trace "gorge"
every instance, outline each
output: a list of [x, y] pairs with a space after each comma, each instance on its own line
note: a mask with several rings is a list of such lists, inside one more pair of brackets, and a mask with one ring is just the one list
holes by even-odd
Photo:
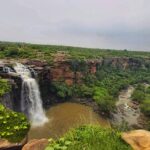
[[[94, 50], [95, 55], [92, 50], [81, 49], [81, 51], [76, 48], [76, 53], [69, 48], [51, 46], [47, 48], [35, 45], [26, 45], [18, 48], [16, 47], [14, 51], [8, 50], [0, 51], [0, 77], [1, 89], [3, 84], [4, 91], [0, 98], [0, 103], [12, 110], [18, 112], [22, 112], [29, 118], [31, 125], [29, 130], [28, 128], [29, 140], [37, 138], [54, 138], [58, 144], [60, 143], [59, 138], [66, 134], [70, 128], [77, 128], [77, 132], [83, 133], [79, 131], [81, 126], [81, 131], [88, 130], [91, 135], [90, 130], [96, 130], [105, 132], [109, 131], [112, 141], [114, 137], [121, 138], [116, 135], [119, 132], [135, 129], [148, 129], [149, 111], [149, 88], [147, 89], [143, 88], [143, 83], [150, 84], [150, 62], [149, 53], [143, 53], [123, 51], [124, 52], [101, 50]], [[82, 125], [92, 125], [101, 126], [105, 129], [99, 129], [91, 127], [82, 127]], [[15, 127], [16, 132], [21, 131], [23, 127], [19, 128]], [[127, 147], [121, 140], [120, 146]], [[101, 134], [97, 137], [96, 132], [93, 138], [95, 137], [100, 138]], [[1, 137], [4, 133], [0, 131]], [[10, 87], [5, 86], [6, 82]], [[30, 47], [32, 49], [32, 53], [30, 53]], [[29, 50], [25, 51], [27, 47]], [[5, 134], [4, 137], [8, 138]], [[67, 140], [65, 136], [63, 137]]]

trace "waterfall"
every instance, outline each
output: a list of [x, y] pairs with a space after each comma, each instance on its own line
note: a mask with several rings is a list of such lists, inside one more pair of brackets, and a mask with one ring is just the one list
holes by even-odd
[[40, 94], [40, 92], [37, 81], [33, 78], [32, 77], [31, 72], [27, 67], [22, 64], [18, 63], [16, 63], [16, 66], [14, 66], [15, 71], [21, 76], [22, 80], [22, 84], [21, 99], [21, 108], [22, 112], [23, 112], [27, 115], [33, 126], [40, 126], [47, 122], [48, 121], [47, 117], [46, 117], [42, 106], [42, 102]]

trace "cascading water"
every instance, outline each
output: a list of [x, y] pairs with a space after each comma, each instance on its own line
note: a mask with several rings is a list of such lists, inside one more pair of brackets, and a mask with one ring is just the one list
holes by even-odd
[[47, 117], [46, 117], [42, 106], [42, 102], [38, 85], [36, 80], [34, 78], [33, 79], [30, 71], [26, 66], [22, 65], [24, 64], [16, 63], [16, 66], [14, 66], [15, 71], [21, 76], [22, 80], [22, 84], [21, 99], [21, 108], [22, 112], [24, 112], [29, 118], [30, 119], [33, 126], [40, 126], [47, 122], [48, 121]]

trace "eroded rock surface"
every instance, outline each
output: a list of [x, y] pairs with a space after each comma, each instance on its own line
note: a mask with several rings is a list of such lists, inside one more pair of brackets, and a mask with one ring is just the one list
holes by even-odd
[[24, 150], [44, 150], [48, 144], [48, 139], [35, 139], [30, 141], [21, 149]]
[[23, 141], [19, 143], [12, 143], [7, 140], [3, 139], [0, 139], [0, 150], [21, 150], [24, 145], [26, 144], [27, 140], [27, 138], [23, 139], [25, 140], [21, 140]]
[[131, 147], [135, 150], [150, 150], [150, 132], [145, 130], [135, 130], [133, 131], [132, 131], [125, 133], [122, 134], [122, 139], [127, 142], [127, 143], [131, 145]]

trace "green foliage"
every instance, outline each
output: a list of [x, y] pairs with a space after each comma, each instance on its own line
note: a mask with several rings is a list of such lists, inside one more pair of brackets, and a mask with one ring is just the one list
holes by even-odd
[[86, 75], [83, 79], [84, 82], [88, 85], [92, 85], [97, 83], [98, 81], [95, 75], [91, 74], [86, 74]]
[[135, 90], [132, 95], [132, 98], [134, 101], [138, 101], [139, 102], [144, 100], [145, 98], [145, 93], [143, 91], [139, 90]]
[[2, 105], [0, 103], [0, 138], [4, 138], [7, 139], [12, 142], [19, 142], [26, 136], [29, 129], [29, 124], [26, 117], [23, 114], [11, 111], [12, 110], [7, 109]]
[[1, 79], [0, 77], [0, 96], [1, 96], [10, 91], [11, 87], [7, 80], [5, 79]]
[[97, 102], [97, 103], [100, 107], [100, 108], [102, 111], [107, 113], [113, 110], [115, 106], [115, 102], [114, 98], [110, 95], [109, 95], [108, 91], [104, 88], [99, 87], [95, 87], [94, 89], [93, 96], [93, 100]]
[[[150, 83], [150, 64], [149, 60], [144, 58], [150, 58], [150, 52], [139, 52], [123, 50], [124, 51], [119, 51], [107, 49], [95, 49], [75, 47], [66, 46], [44, 45], [29, 44], [23, 43], [18, 43], [0, 42], [0, 58], [24, 58], [33, 59], [46, 60], [49, 64], [53, 63], [53, 60], [56, 53], [61, 51], [67, 54], [68, 59], [67, 63], [69, 63], [71, 68], [74, 73], [75, 82], [76, 84], [72, 86], [69, 86], [64, 83], [62, 78], [62, 82], [52, 83], [51, 91], [59, 98], [66, 99], [73, 97], [73, 96], [85, 98], [90, 98], [97, 102], [102, 110], [109, 113], [114, 107], [114, 104], [118, 96], [120, 90], [125, 88], [131, 85], [144, 82]], [[129, 63], [128, 69], [124, 70], [118, 61], [114, 66], [112, 62], [114, 57], [123, 58], [128, 57], [133, 64]], [[102, 64], [97, 61], [96, 65], [97, 71], [93, 76], [90, 72], [90, 61], [92, 65], [93, 60], [99, 60], [103, 58], [106, 58]], [[145, 101], [144, 93], [141, 89], [137, 89], [133, 95], [133, 99], [139, 101], [137, 100]], [[81, 86], [77, 81], [77, 76], [80, 71], [84, 76]], [[100, 94], [98, 93], [106, 91], [107, 95]], [[101, 89], [94, 90], [98, 87]], [[0, 94], [3, 93], [5, 92], [0, 92]]]
[[150, 87], [146, 87], [142, 84], [138, 84], [134, 91], [132, 95], [132, 100], [135, 100], [139, 102], [140, 104], [141, 111], [145, 114], [145, 115], [150, 117]]
[[68, 140], [67, 140], [64, 138], [60, 138], [59, 140], [55, 141], [53, 139], [49, 139], [50, 144], [47, 146], [45, 150], [67, 150], [70, 144], [71, 146], [72, 142]]
[[150, 95], [147, 100], [146, 98], [143, 102], [142, 101], [141, 108], [142, 112], [146, 115], [150, 117]]
[[60, 98], [64, 98], [62, 99], [68, 98], [72, 96], [72, 91], [71, 87], [69, 87], [66, 83], [62, 82], [53, 82], [52, 85], [52, 92], [56, 93], [56, 95]]
[[87, 98], [91, 98], [93, 94], [93, 88], [89, 86], [88, 86], [85, 84], [80, 84], [82, 85], [77, 85], [73, 87], [73, 91], [74, 95], [79, 96], [77, 97]]
[[[65, 146], [64, 149], [71, 150], [131, 150], [131, 147], [123, 142], [121, 139], [121, 134], [119, 131], [107, 128], [103, 128], [99, 126], [82, 126], [76, 129], [73, 129], [65, 135], [65, 136], [59, 140], [54, 143], [56, 144], [50, 143], [46, 150], [62, 150], [63, 148], [61, 148], [66, 144], [62, 144], [62, 147], [61, 146], [59, 143], [60, 143], [61, 139], [63, 139], [62, 142], [63, 143], [67, 142], [67, 146]], [[60, 145], [57, 145], [58, 144]]]
[[9, 47], [8, 49], [4, 51], [5, 56], [8, 57], [18, 57], [19, 55], [19, 50], [17, 48], [13, 47]]
[[[104, 68], [100, 67], [98, 72], [94, 75], [93, 74], [87, 73], [83, 79], [81, 84], [74, 84], [73, 86], [69, 86], [67, 85], [63, 82], [55, 82], [51, 88], [58, 97], [63, 99], [68, 98], [75, 97], [90, 98], [94, 100], [99, 106], [102, 111], [106, 113], [104, 114], [108, 114], [113, 110], [114, 110], [116, 100], [120, 91], [121, 90], [126, 88], [130, 85], [138, 83], [141, 83], [145, 82], [150, 83], [150, 79], [149, 76], [150, 70], [145, 70], [139, 69], [135, 71], [136, 70], [124, 70], [105, 66]], [[145, 96], [144, 91], [145, 93], [145, 90], [141, 84], [139, 84], [136, 89], [132, 96], [133, 99], [138, 101], [139, 100], [143, 100]]]
[[[149, 52], [145, 52], [127, 51], [119, 51], [107, 49], [98, 49], [82, 48], [78, 47], [62, 46], [48, 45], [44, 45], [20, 43], [1, 42], [0, 43], [0, 58], [17, 58], [15, 57], [24, 58], [37, 59], [50, 61], [51, 63], [53, 55], [59, 51], [63, 51], [69, 54], [70, 55], [70, 59], [74, 60], [78, 60], [80, 65], [83, 66], [84, 66], [84, 60], [89, 59], [97, 59], [107, 57], [128, 57], [133, 59], [135, 58], [140, 60], [138, 60], [139, 66], [142, 62], [142, 59], [140, 58], [145, 58], [150, 57], [150, 53]], [[81, 67], [81, 70], [85, 71], [86, 69], [86, 67]], [[147, 63], [147, 66], [149, 66], [149, 63]]]

